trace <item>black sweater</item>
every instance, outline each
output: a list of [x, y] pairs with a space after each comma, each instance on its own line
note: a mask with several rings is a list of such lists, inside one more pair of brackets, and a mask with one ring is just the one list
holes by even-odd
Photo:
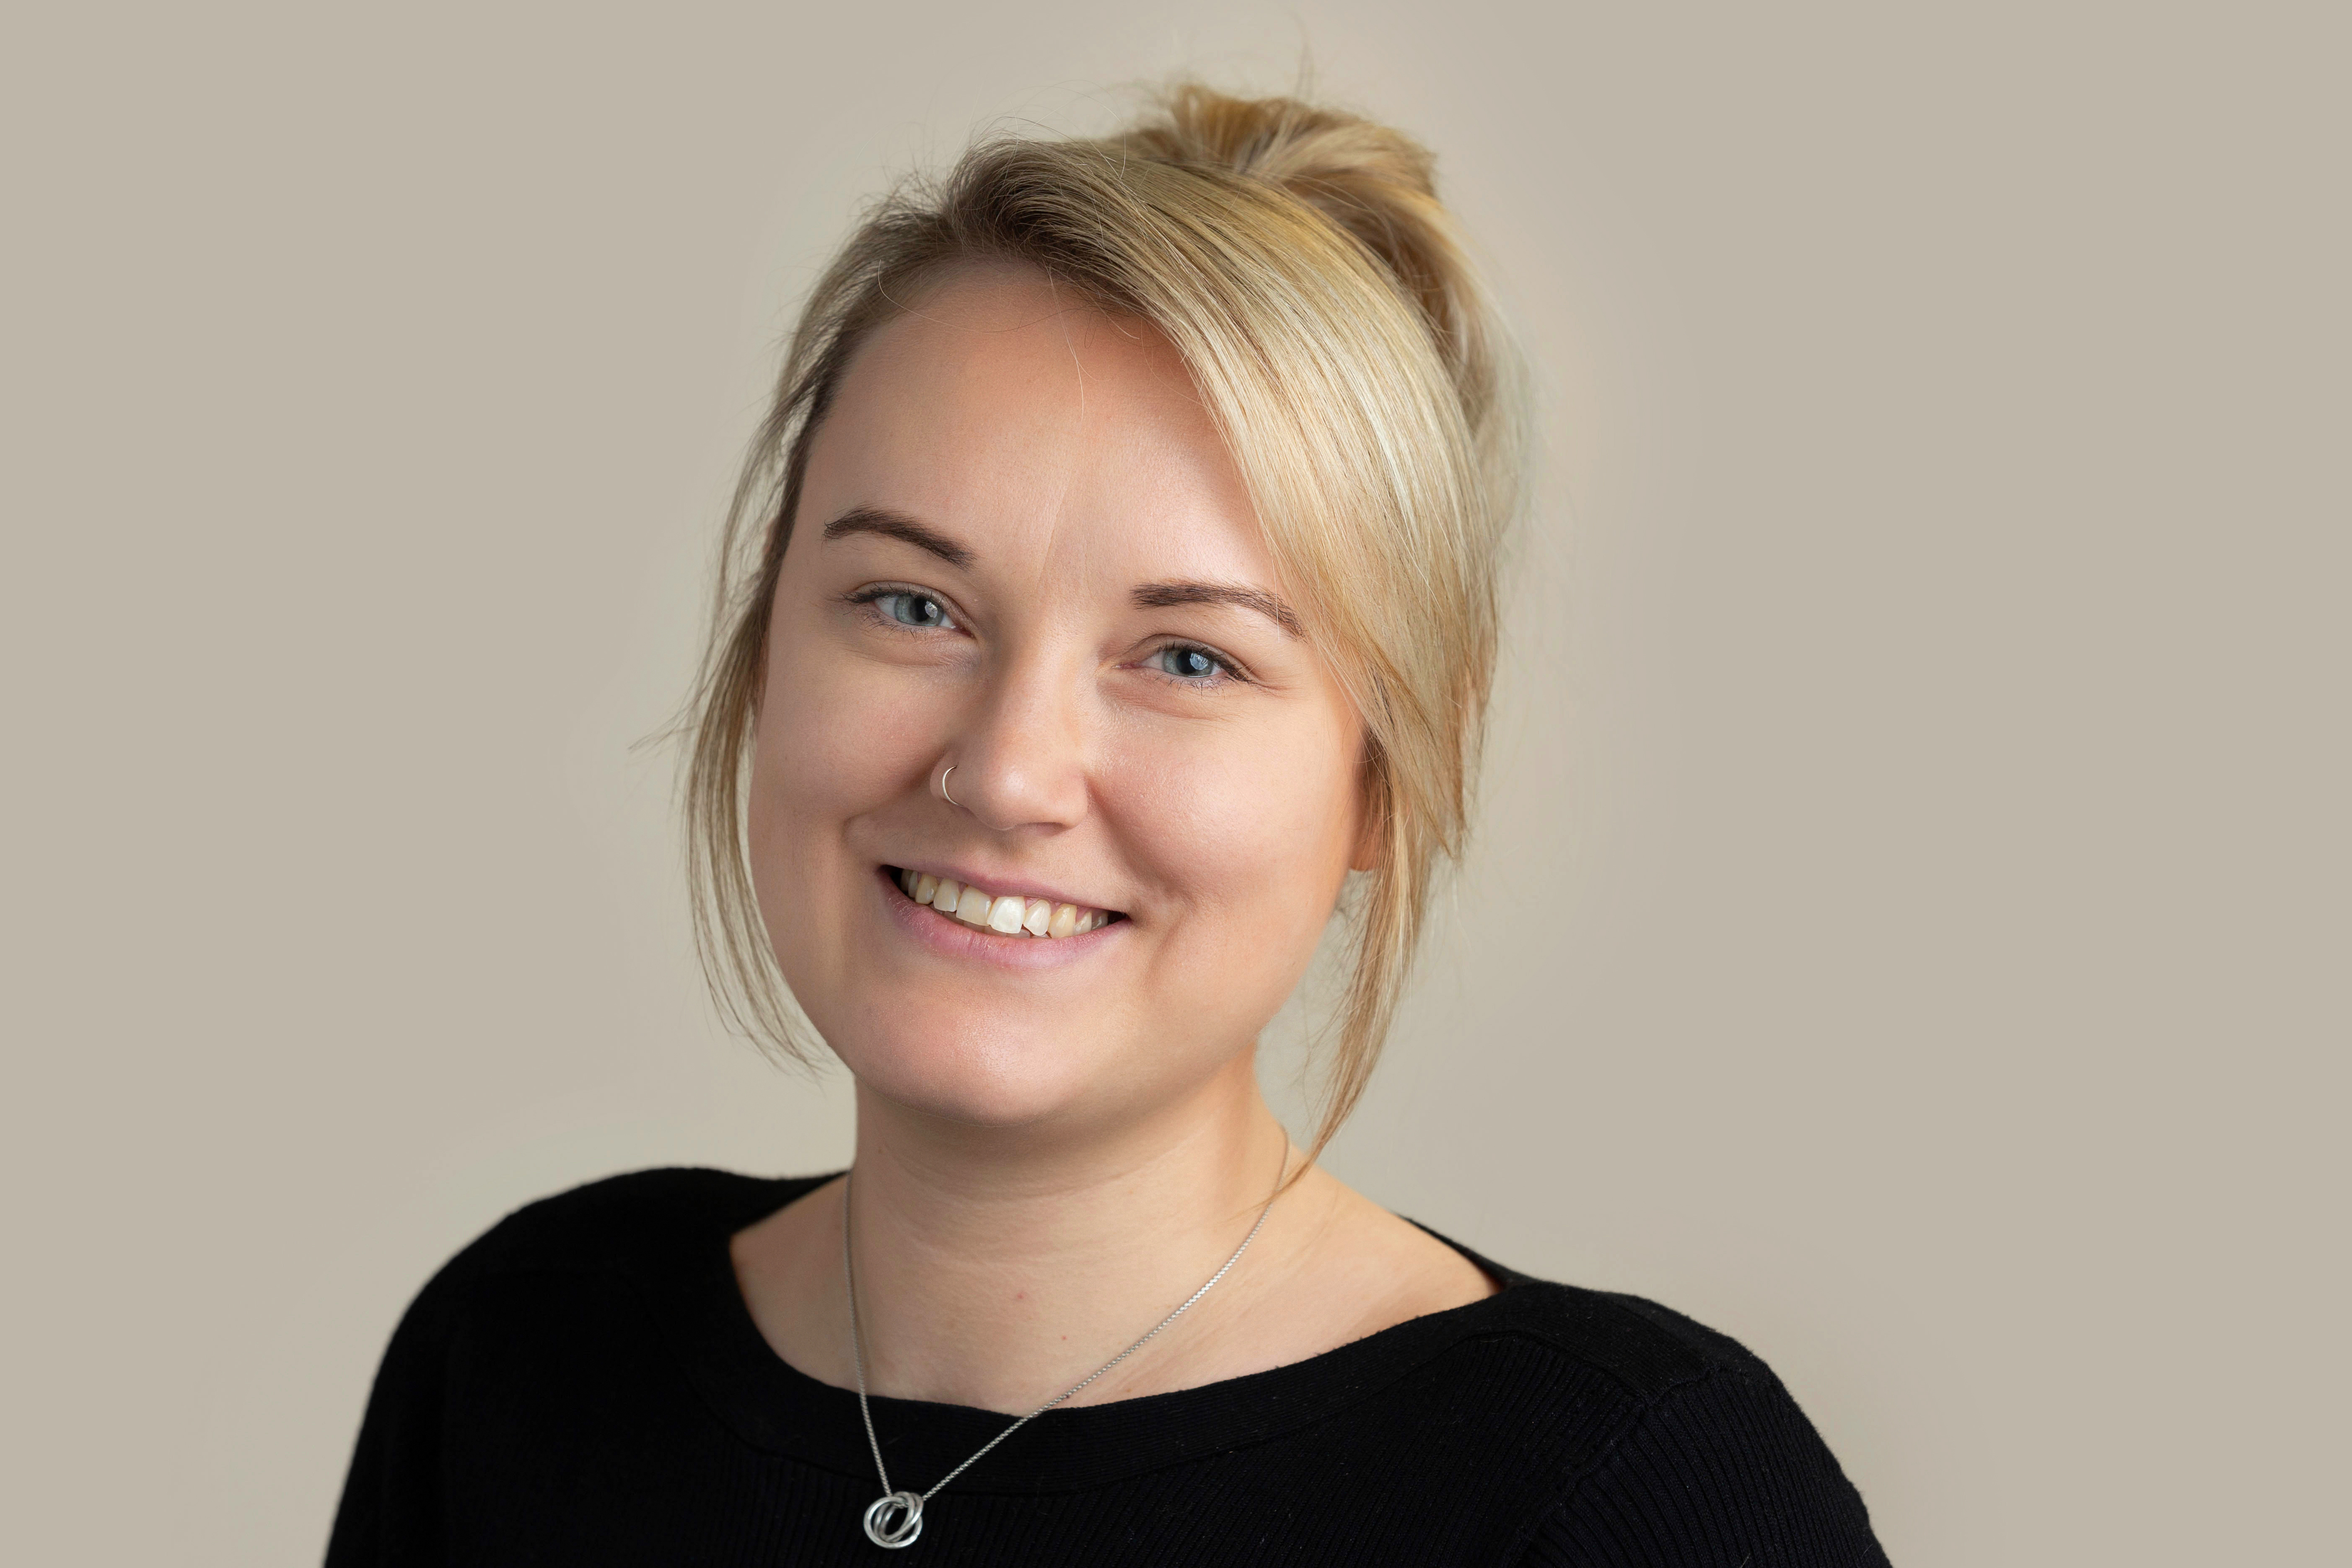
[[[810, 1379], [773, 1354], [751, 1321], [730, 1268], [729, 1237], [823, 1180], [761, 1180], [712, 1171], [666, 1169], [604, 1181], [521, 1209], [465, 1250], [426, 1286], [397, 1330], [376, 1380], [327, 1555], [330, 1568], [368, 1565], [924, 1564], [1706, 1564], [1713, 1568], [1885, 1564], [1858, 1494], [1773, 1373], [1734, 1342], [1643, 1300], [1538, 1282], [1474, 1258], [1506, 1288], [1486, 1300], [1413, 1320], [1299, 1363], [1185, 1391], [1047, 1413], [996, 1448], [928, 1505], [921, 1538], [899, 1555], [869, 1543], [860, 1516], [880, 1492], [853, 1394]], [[1005, 1426], [1007, 1417], [977, 1409], [876, 1398], [873, 1415], [895, 1482], [921, 1490]]]

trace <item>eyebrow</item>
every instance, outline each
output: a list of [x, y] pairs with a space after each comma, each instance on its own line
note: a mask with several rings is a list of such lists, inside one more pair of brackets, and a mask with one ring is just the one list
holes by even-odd
[[861, 507], [853, 509], [824, 526], [823, 537], [829, 542], [855, 533], [871, 533], [899, 540], [920, 549], [960, 569], [968, 568], [975, 557], [970, 549], [905, 515], [878, 508]]
[[1223, 604], [1252, 610], [1267, 616], [1293, 638], [1302, 636], [1302, 627], [1297, 616], [1280, 597], [1260, 589], [1242, 585], [1200, 581], [1179, 580], [1146, 584], [1132, 590], [1131, 598], [1139, 606], [1148, 608], [1202, 604]]

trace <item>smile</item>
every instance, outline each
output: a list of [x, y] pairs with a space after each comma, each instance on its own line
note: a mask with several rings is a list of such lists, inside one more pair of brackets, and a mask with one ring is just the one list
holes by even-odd
[[1122, 918], [1118, 913], [1029, 897], [1017, 893], [993, 894], [979, 887], [900, 868], [884, 867], [884, 870], [913, 903], [931, 908], [939, 915], [1006, 936], [1036, 939], [1058, 939], [1082, 934]]

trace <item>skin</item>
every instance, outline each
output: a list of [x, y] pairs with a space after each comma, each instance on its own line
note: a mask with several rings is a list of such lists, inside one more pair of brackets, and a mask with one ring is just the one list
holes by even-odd
[[[1366, 866], [1360, 719], [1305, 627], [1292, 624], [1244, 489], [1172, 348], [1149, 326], [1081, 306], [1034, 271], [990, 266], [952, 273], [863, 344], [816, 438], [775, 599], [749, 804], [750, 858], [764, 918], [793, 994], [856, 1079], [856, 1243], [870, 1388], [877, 1394], [1021, 1413], [1087, 1374], [1191, 1294], [1240, 1242], [1277, 1179], [1300, 1160], [1257, 1090], [1255, 1040], [1306, 970], [1349, 866]], [[1170, 1331], [1072, 1404], [1134, 1397], [1281, 1366], [1495, 1289], [1468, 1260], [1314, 1168], [1280, 1197], [1243, 1263]], [[733, 1260], [751, 1316], [778, 1355], [823, 1382], [854, 1386], [841, 1262], [843, 1183], [834, 1182], [737, 1235]], [[1076, 939], [1028, 940], [974, 931], [906, 900], [880, 868], [899, 866], [1118, 912], [1125, 918]], [[1206, 584], [1255, 602], [1139, 603]]]

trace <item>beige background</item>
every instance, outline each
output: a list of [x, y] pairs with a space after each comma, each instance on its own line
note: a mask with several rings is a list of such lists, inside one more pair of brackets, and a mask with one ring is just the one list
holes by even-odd
[[1373, 1095], [1330, 1163], [1376, 1197], [1532, 1272], [1652, 1294], [1737, 1334], [1772, 1361], [1830, 1438], [1906, 1566], [2341, 1561], [2347, 834], [2347, 32], [2337, 6], [2231, 5], [952, 5], [12, 7], [0, 53], [5, 348], [5, 1043], [0, 1556], [17, 1563], [297, 1564], [317, 1558], [375, 1357], [409, 1294], [446, 1256], [513, 1205], [588, 1177], [662, 1162], [810, 1172], [844, 1158], [845, 1093], [780, 1076], [716, 1032], [694, 986], [671, 851], [666, 760], [632, 752], [686, 684], [711, 530], [793, 300], [860, 199], [985, 120], [1101, 125], [1113, 85], [1192, 63], [1231, 83], [1278, 85], [1308, 44], [1328, 89], [1423, 133], [1491, 254], [1546, 381], [1546, 472], [1518, 581], [1487, 823]]

